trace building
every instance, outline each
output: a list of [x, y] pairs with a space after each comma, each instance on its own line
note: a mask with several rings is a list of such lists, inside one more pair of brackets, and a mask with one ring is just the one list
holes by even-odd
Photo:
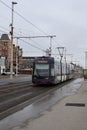
[[5, 71], [5, 57], [1, 57], [0, 55], [0, 74], [3, 74]]
[[5, 57], [5, 69], [8, 69], [9, 68], [10, 60], [10, 49], [11, 51], [10, 44], [10, 40], [7, 34], [2, 34], [0, 41], [0, 57]]
[[36, 57], [23, 57], [22, 60], [22, 69], [18, 71], [21, 73], [24, 74], [31, 74], [32, 72], [33, 62], [35, 58]]
[[[5, 57], [5, 71], [10, 71], [11, 59], [11, 41], [8, 36], [8, 34], [2, 34], [0, 41], [0, 57]], [[16, 71], [16, 66], [18, 63], [18, 69], [21, 69], [22, 67], [22, 54], [23, 54], [22, 50], [19, 46], [15, 46], [15, 44], [13, 44], [13, 70]]]
[[32, 68], [34, 59], [36, 58], [34, 57], [23, 57], [23, 67], [21, 68], [26, 69], [28, 69]]

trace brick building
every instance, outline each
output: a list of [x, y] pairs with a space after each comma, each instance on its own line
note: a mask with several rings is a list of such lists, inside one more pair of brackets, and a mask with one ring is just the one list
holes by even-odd
[[[5, 70], [8, 71], [10, 70], [11, 58], [11, 41], [8, 36], [7, 34], [2, 34], [0, 41], [0, 55], [1, 57], [5, 57]], [[13, 44], [13, 69], [15, 72], [16, 66], [16, 62], [18, 59], [18, 69], [21, 69], [22, 67], [22, 50], [19, 46], [15, 46], [15, 44]], [[16, 57], [17, 55], [17, 59], [16, 61]]]
[[23, 69], [29, 69], [33, 67], [33, 62], [35, 58], [36, 57], [23, 57]]
[[35, 58], [36, 57], [23, 57], [22, 60], [22, 69], [18, 71], [20, 72], [18, 73], [27, 74], [32, 74], [33, 62]]

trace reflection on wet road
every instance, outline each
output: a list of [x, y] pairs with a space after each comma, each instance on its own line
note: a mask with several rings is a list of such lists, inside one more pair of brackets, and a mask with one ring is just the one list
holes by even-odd
[[15, 77], [17, 76], [13, 77], [12, 81], [10, 78], [10, 76], [6, 78], [7, 77], [2, 78], [0, 81], [0, 85], [4, 85], [9, 83], [12, 82], [13, 83], [18, 82], [31, 81], [32, 76], [30, 75], [21, 76], [19, 75], [20, 76]]
[[22, 125], [30, 119], [37, 118], [39, 116], [40, 116], [41, 113], [47, 110], [49, 111], [54, 104], [55, 104], [63, 98], [69, 95], [75, 94], [79, 88], [80, 88], [83, 81], [83, 79], [79, 79], [81, 78], [77, 79], [68, 84], [63, 87], [58, 89], [42, 98], [30, 105], [26, 107], [22, 110], [15, 113], [16, 114], [11, 115], [4, 119], [0, 121], [0, 130], [9, 130], [13, 127], [18, 125]]

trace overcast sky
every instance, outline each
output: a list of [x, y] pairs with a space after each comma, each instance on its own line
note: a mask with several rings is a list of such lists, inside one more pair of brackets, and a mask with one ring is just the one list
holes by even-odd
[[[68, 55], [67, 58], [69, 60], [73, 60], [74, 63], [75, 61], [81, 65], [85, 66], [85, 51], [87, 51], [87, 0], [15, 0], [18, 4], [14, 6], [14, 32], [14, 36], [42, 36], [51, 35], [55, 35], [57, 36], [52, 39], [52, 53], [54, 54], [58, 54], [58, 53], [57, 47], [61, 46], [66, 48], [66, 52], [67, 54], [71, 54], [74, 56]], [[45, 55], [45, 53], [41, 50], [46, 50], [50, 45], [50, 39], [48, 38], [35, 38], [31, 39], [21, 39], [24, 41], [18, 40], [18, 46], [19, 44], [22, 49], [23, 47], [23, 55], [26, 56], [34, 56]], [[0, 0], [0, 35], [3, 33], [8, 33], [8, 35], [10, 30], [11, 16], [11, 6], [12, 8], [11, 0]], [[17, 40], [14, 40], [14, 42], [17, 46]], [[35, 47], [39, 47], [40, 48], [35, 48]], [[3, 1], [4, 3], [1, 2]]]

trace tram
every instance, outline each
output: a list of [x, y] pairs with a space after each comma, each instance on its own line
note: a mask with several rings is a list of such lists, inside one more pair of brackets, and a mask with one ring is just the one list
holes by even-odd
[[55, 60], [55, 58], [53, 57], [48, 57], [42, 56], [44, 57], [36, 57], [33, 64], [32, 80], [32, 83], [37, 84], [57, 84], [61, 82], [63, 82], [72, 78], [73, 78], [73, 70], [74, 68], [72, 64], [70, 63], [62, 63], [61, 65], [60, 61]]

